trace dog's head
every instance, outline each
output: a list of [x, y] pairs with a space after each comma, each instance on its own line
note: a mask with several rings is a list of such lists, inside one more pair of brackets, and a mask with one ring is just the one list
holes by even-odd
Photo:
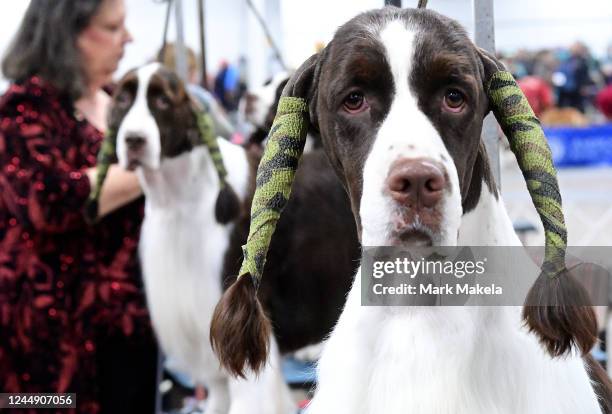
[[456, 244], [461, 215], [473, 208], [477, 201], [483, 181], [488, 184], [488, 191], [496, 192], [480, 137], [483, 119], [489, 110], [489, 101], [485, 93], [486, 75], [481, 53], [456, 22], [432, 12], [389, 8], [360, 15], [341, 27], [325, 49], [308, 60], [292, 77], [284, 95], [304, 98], [308, 102], [311, 132], [319, 134], [330, 159], [348, 191], [362, 242], [366, 245]]
[[[328, 156], [348, 192], [362, 243], [367, 246], [457, 245], [461, 216], [475, 207], [482, 191], [489, 191], [496, 196], [496, 187], [490, 172], [481, 134], [484, 117], [492, 110], [510, 141], [546, 230], [546, 264], [540, 282], [532, 291], [532, 303], [567, 303], [564, 298], [580, 289], [558, 276], [564, 271], [566, 235], [556, 177], [550, 152], [538, 122], [516, 82], [495, 58], [475, 46], [458, 23], [429, 10], [386, 8], [361, 14], [341, 27], [324, 50], [308, 59], [291, 78], [285, 88], [258, 174], [258, 188], [253, 203], [251, 230], [239, 279], [218, 305], [217, 316], [231, 312], [239, 298], [247, 295], [251, 278], [255, 287], [261, 277], [275, 216], [283, 208], [292, 178], [291, 171], [302, 151], [307, 128], [320, 135]], [[572, 318], [593, 327], [592, 312], [558, 307], [553, 311], [527, 310], [525, 318], [553, 355], [564, 354], [575, 342], [587, 353], [593, 338], [578, 339], [567, 321]], [[220, 354], [222, 363], [238, 373], [244, 362], [234, 356]], [[222, 318], [218, 319], [213, 338], [218, 349], [223, 347]], [[257, 368], [258, 359], [250, 357], [251, 368]]]
[[164, 160], [176, 157], [186, 153], [198, 146], [206, 146], [218, 177], [218, 195], [215, 207], [215, 216], [220, 223], [227, 223], [237, 216], [239, 211], [239, 201], [234, 191], [226, 181], [227, 174], [213, 130], [212, 122], [209, 117], [195, 102], [187, 92], [184, 84], [175, 73], [155, 62], [130, 71], [120, 80], [114, 93], [110, 113], [107, 135], [98, 158], [98, 182], [90, 198], [88, 213], [90, 220], [97, 216], [97, 202], [109, 165], [117, 160], [120, 166], [129, 170], [142, 168], [154, 171], [160, 169]]
[[318, 130], [332, 162], [348, 190], [363, 244], [372, 246], [425, 244], [456, 245], [461, 216], [475, 206], [483, 179], [489, 186], [488, 190], [495, 193], [495, 186], [486, 166], [487, 158], [480, 138], [483, 118], [489, 110], [489, 102], [485, 93], [485, 70], [480, 53], [460, 26], [452, 20], [429, 11], [385, 9], [379, 12], [360, 15], [341, 28], [333, 40], [317, 58], [312, 84], [306, 97], [310, 104], [312, 127]]
[[140, 166], [154, 170], [159, 168], [162, 159], [175, 157], [190, 150], [195, 146], [203, 144], [198, 127], [197, 117], [198, 109], [195, 103], [187, 92], [183, 83], [174, 72], [169, 71], [159, 64], [151, 64], [130, 71], [121, 79], [113, 96], [113, 103], [109, 121], [109, 128], [117, 132], [117, 155], [120, 167], [132, 170]]

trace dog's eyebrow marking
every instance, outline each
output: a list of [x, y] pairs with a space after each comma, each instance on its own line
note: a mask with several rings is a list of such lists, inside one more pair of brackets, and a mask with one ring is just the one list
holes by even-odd
[[138, 79], [137, 72], [136, 70], [132, 70], [126, 75], [125, 76], [123, 80], [118, 86], [116, 89], [118, 91], [123, 89], [127, 87], [127, 88], [131, 88], [137, 83]]
[[178, 91], [173, 90], [168, 79], [158, 73], [154, 73], [151, 77], [149, 81], [149, 85], [147, 95], [163, 94], [163, 95], [176, 101], [178, 97]]
[[155, 63], [144, 67], [139, 70], [138, 73], [139, 84], [141, 85], [137, 92], [137, 97], [135, 103], [136, 106], [136, 101], [137, 99], [138, 103], [144, 102], [145, 107], [147, 107], [146, 98], [149, 86], [150, 81], [156, 72], [162, 65]]
[[462, 77], [466, 73], [468, 74], [472, 72], [473, 66], [470, 60], [464, 54], [446, 53], [439, 53], [434, 56], [429, 66], [432, 74], [439, 74], [447, 77], [452, 76]]

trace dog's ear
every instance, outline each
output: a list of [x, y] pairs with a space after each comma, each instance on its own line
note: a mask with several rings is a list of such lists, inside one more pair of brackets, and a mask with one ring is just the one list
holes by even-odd
[[194, 125], [192, 136], [190, 137], [194, 146], [203, 144], [207, 148], [217, 174], [219, 181], [220, 188], [215, 205], [215, 217], [217, 221], [222, 224], [226, 224], [237, 218], [240, 213], [240, 199], [232, 187], [227, 180], [227, 172], [215, 133], [213, 121], [210, 115], [190, 94], [186, 93], [186, 104], [189, 108]]
[[530, 330], [539, 336], [540, 341], [552, 356], [562, 356], [576, 347], [584, 354], [588, 353], [596, 341], [597, 327], [595, 316], [588, 299], [588, 294], [583, 287], [566, 268], [565, 257], [567, 242], [567, 234], [562, 207], [561, 197], [551, 152], [540, 124], [523, 93], [512, 76], [495, 57], [482, 49], [477, 50], [483, 65], [485, 92], [489, 101], [489, 108], [494, 114], [509, 141], [511, 149], [515, 155], [526, 182], [531, 198], [542, 221], [545, 233], [545, 255], [542, 272], [528, 293], [523, 312], [523, 316]]
[[226, 224], [237, 218], [240, 212], [240, 200], [232, 187], [227, 181], [227, 171], [220, 151], [211, 116], [208, 112], [208, 108], [204, 108], [189, 92], [186, 85], [175, 72], [163, 68], [164, 76], [167, 81], [167, 92], [175, 107], [174, 120], [180, 124], [176, 127], [185, 134], [185, 138], [193, 148], [203, 144], [207, 148], [219, 180], [219, 191], [215, 205], [215, 219], [222, 224]]
[[97, 156], [96, 168], [97, 167], [96, 181], [91, 190], [87, 201], [84, 207], [84, 215], [87, 222], [92, 224], [99, 220], [99, 201], [103, 184], [104, 184], [109, 169], [112, 164], [117, 162], [116, 149], [117, 131], [109, 125]]
[[122, 118], [126, 111], [117, 104], [118, 95], [128, 92], [122, 90], [123, 85], [121, 83], [113, 95], [113, 99], [107, 119], [108, 126], [100, 147], [96, 164], [97, 169], [96, 182], [91, 186], [91, 190], [84, 209], [85, 220], [91, 224], [95, 223], [98, 219], [100, 195], [109, 169], [111, 165], [117, 163], [117, 132]]
[[224, 294], [214, 312], [210, 331], [211, 343], [222, 365], [233, 375], [244, 376], [246, 366], [256, 372], [265, 365], [268, 354], [271, 326], [257, 297], [257, 289], [262, 278], [267, 253], [278, 219], [290, 196], [292, 182], [303, 150], [309, 126], [317, 128], [315, 101], [321, 53], [311, 57], [292, 75], [283, 91], [265, 150], [257, 171], [256, 189], [252, 203], [249, 237], [243, 249], [244, 258], [237, 280]]

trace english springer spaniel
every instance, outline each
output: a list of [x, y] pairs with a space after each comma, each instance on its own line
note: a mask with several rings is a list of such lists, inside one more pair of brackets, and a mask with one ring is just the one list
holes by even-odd
[[[493, 57], [478, 49], [457, 22], [428, 10], [387, 8], [363, 13], [340, 27], [326, 48], [303, 63], [284, 89], [288, 109], [279, 123], [278, 153], [271, 154], [272, 160], [295, 142], [290, 135], [301, 129], [294, 113], [307, 113], [311, 132], [319, 132], [326, 152], [349, 195], [362, 246], [520, 246], [490, 170], [488, 158], [481, 137], [482, 124], [491, 107], [487, 83], [500, 65]], [[501, 413], [516, 414], [611, 412], [611, 382], [591, 358], [582, 356], [592, 344], [594, 319], [588, 307], [575, 312], [589, 324], [585, 326], [570, 317], [562, 327], [557, 320], [537, 320], [540, 315], [564, 316], [565, 307], [540, 314], [527, 312], [530, 327], [526, 327], [519, 307], [361, 307], [361, 279], [358, 271], [340, 318], [326, 344], [318, 366], [318, 385], [307, 414]], [[249, 328], [266, 325], [264, 314], [246, 319], [257, 312], [243, 297], [256, 289], [262, 267], [260, 262], [250, 266], [247, 259], [245, 270], [218, 304], [211, 336], [223, 364], [237, 374], [246, 366], [258, 368], [260, 360], [236, 357], [225, 334], [239, 332], [235, 324], [244, 325], [242, 343], [234, 339], [232, 346], [265, 348], [265, 343]], [[274, 172], [274, 166], [265, 165], [261, 173]], [[514, 84], [510, 81], [499, 80], [498, 88]]]

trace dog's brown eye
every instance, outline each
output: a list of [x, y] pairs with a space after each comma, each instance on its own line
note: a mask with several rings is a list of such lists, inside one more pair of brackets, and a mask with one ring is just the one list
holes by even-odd
[[126, 91], [122, 91], [116, 98], [116, 104], [119, 108], [123, 109], [127, 109], [129, 106], [131, 102], [131, 95], [130, 93]]
[[351, 93], [344, 99], [343, 106], [346, 111], [350, 113], [355, 113], [360, 112], [367, 109], [367, 103], [364, 96], [361, 92], [356, 91]]
[[164, 96], [159, 96], [155, 98], [154, 103], [155, 107], [160, 110], [166, 110], [170, 107], [170, 103], [169, 99]]
[[463, 107], [465, 103], [465, 98], [462, 92], [456, 89], [449, 89], [446, 93], [444, 99], [444, 108], [453, 112], [459, 112]]

